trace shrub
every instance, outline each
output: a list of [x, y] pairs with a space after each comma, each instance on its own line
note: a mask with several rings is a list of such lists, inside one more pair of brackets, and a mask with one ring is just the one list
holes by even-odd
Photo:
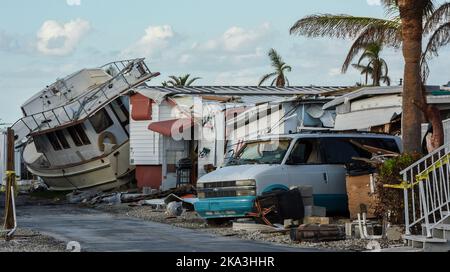
[[391, 224], [404, 224], [404, 191], [400, 189], [387, 188], [383, 185], [397, 185], [403, 182], [400, 172], [421, 158], [420, 154], [403, 154], [403, 155], [387, 160], [379, 167], [377, 181], [377, 196], [379, 200], [375, 208], [375, 215], [382, 219], [389, 212], [389, 217], [388, 219]]

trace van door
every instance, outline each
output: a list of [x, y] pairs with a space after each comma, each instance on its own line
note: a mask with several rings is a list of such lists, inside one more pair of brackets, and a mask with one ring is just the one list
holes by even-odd
[[318, 139], [299, 139], [295, 144], [290, 154], [286, 163], [286, 167], [289, 179], [289, 186], [309, 185], [313, 186], [313, 194], [325, 194], [329, 193], [329, 177], [326, 169], [326, 165], [323, 164], [320, 148], [320, 144]]
[[325, 203], [329, 203], [327, 206], [331, 205], [335, 207], [335, 212], [345, 212], [348, 208], [348, 203], [346, 187], [346, 178], [347, 170], [345, 166], [353, 161], [353, 157], [362, 157], [367, 158], [368, 154], [361, 150], [351, 143], [349, 138], [343, 138], [330, 137], [321, 139], [321, 147], [325, 162], [329, 180], [329, 187], [330, 191], [329, 195], [325, 195], [317, 201], [323, 205]]

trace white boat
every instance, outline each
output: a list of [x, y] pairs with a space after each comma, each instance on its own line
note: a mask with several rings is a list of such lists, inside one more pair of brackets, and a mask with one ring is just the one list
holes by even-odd
[[152, 73], [145, 64], [144, 58], [110, 63], [96, 69], [85, 69], [57, 81], [32, 97], [22, 105], [23, 118], [16, 122], [13, 127], [16, 135], [16, 147], [23, 149], [23, 160], [31, 173], [42, 178], [51, 190], [61, 191], [86, 189], [95, 187], [100, 190], [108, 190], [128, 182], [134, 178], [134, 167], [129, 164], [129, 107], [128, 96], [124, 94], [154, 77], [160, 73]]

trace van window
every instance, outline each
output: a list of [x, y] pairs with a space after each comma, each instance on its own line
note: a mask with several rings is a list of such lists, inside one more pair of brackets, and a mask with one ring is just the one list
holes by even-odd
[[108, 128], [113, 125], [113, 122], [107, 112], [106, 109], [103, 108], [91, 117], [89, 119], [90, 122], [97, 133], [100, 133], [104, 131]]
[[260, 141], [250, 142], [244, 145], [244, 146], [235, 158], [231, 159], [227, 165], [234, 165], [257, 164], [280, 164], [283, 160], [286, 154], [292, 140], [264, 140]]
[[331, 164], [347, 164], [353, 161], [352, 157], [357, 157], [370, 158], [371, 154], [368, 152], [359, 148], [352, 144], [351, 145], [350, 139], [338, 138], [322, 138], [321, 141], [321, 148], [324, 155], [326, 163]]
[[385, 139], [379, 138], [357, 138], [352, 140], [359, 143], [363, 145], [366, 145], [382, 149], [398, 153], [400, 152], [399, 148], [395, 140], [393, 139], [389, 139], [383, 138]]
[[291, 164], [318, 164], [322, 163], [320, 148], [318, 140], [314, 139], [299, 139], [296, 143], [290, 155], [288, 163]]

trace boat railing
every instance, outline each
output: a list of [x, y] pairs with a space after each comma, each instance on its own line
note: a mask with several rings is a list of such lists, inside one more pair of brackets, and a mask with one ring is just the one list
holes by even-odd
[[107, 104], [128, 90], [141, 84], [160, 74], [158, 73], [152, 73], [145, 63], [143, 58], [138, 59], [119, 61], [109, 63], [101, 67], [107, 71], [112, 77], [104, 83], [74, 100], [64, 105], [38, 113], [23, 117], [12, 126], [16, 135], [16, 140], [21, 141], [31, 134], [61, 127], [84, 119], [95, 113]]

